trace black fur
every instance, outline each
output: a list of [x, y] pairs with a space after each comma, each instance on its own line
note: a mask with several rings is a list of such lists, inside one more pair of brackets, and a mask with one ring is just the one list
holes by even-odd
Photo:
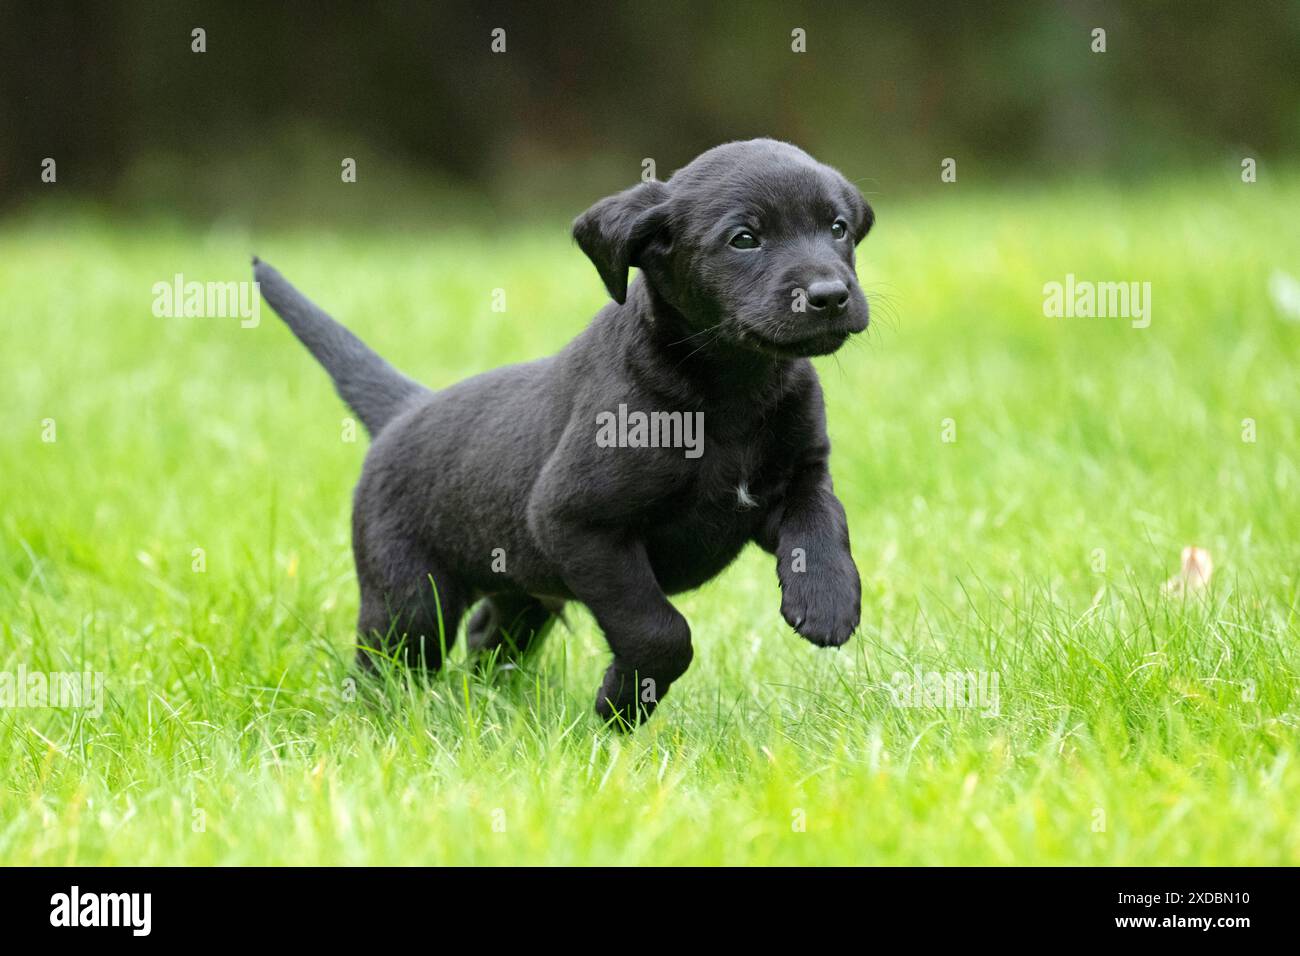
[[[854, 247], [872, 226], [873, 213], [852, 184], [793, 145], [756, 139], [712, 148], [665, 182], [647, 182], [599, 202], [574, 222], [574, 235], [614, 298], [582, 333], [556, 356], [498, 369], [433, 393], [405, 378], [293, 289], [272, 267], [255, 261], [255, 275], [267, 300], [319, 360], [375, 437], [354, 496], [353, 541], [361, 593], [361, 643], [402, 648], [409, 663], [435, 668], [470, 604], [483, 600], [467, 627], [471, 648], [523, 653], [547, 629], [564, 601], [577, 600], [589, 607], [614, 652], [595, 704], [600, 716], [630, 722], [646, 717], [693, 659], [690, 627], [667, 596], [697, 587], [723, 570], [751, 540], [776, 555], [784, 618], [796, 631], [818, 646], [844, 644], [859, 622], [860, 590], [843, 508], [832, 490], [822, 391], [808, 356], [830, 352], [868, 324], [868, 307], [854, 274]], [[599, 415], [627, 411], [703, 413], [703, 454], [690, 458], [681, 447], [602, 447], [597, 440]], [[760, 247], [743, 249], [742, 230], [752, 233]], [[627, 285], [633, 265], [642, 277]]]

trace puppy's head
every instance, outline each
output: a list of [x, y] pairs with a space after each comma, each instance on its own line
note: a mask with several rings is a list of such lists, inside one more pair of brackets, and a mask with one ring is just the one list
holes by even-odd
[[868, 324], [868, 306], [855, 275], [855, 248], [874, 223], [874, 214], [857, 189], [838, 173], [790, 144], [764, 139], [725, 144], [707, 151], [664, 183], [653, 180], [602, 200], [574, 222], [574, 237], [598, 270], [611, 296], [620, 303], [626, 300], [628, 268], [637, 266], [656, 293], [685, 318], [692, 331], [713, 330], [718, 338], [745, 349], [783, 358], [831, 353]]

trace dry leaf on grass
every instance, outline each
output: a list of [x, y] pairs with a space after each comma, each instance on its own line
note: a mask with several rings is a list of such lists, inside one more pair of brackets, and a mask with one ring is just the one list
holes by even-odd
[[1207, 586], [1213, 572], [1213, 564], [1209, 551], [1192, 545], [1182, 548], [1181, 557], [1181, 566], [1179, 572], [1164, 583], [1162, 590], [1166, 593], [1179, 595], [1201, 590]]

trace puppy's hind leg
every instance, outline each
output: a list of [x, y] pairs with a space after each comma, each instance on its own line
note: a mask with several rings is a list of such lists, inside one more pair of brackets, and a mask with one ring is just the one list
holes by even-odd
[[467, 626], [468, 650], [482, 661], [494, 650], [499, 650], [501, 660], [517, 661], [536, 648], [552, 627], [562, 605], [558, 602], [546, 602], [527, 594], [504, 593], [487, 597], [474, 611]]
[[374, 654], [398, 658], [413, 668], [436, 671], [454, 643], [460, 621], [466, 606], [466, 590], [456, 578], [439, 570], [434, 562], [409, 550], [395, 547], [386, 550], [382, 570], [358, 562], [361, 602], [358, 624], [358, 663], [363, 670], [372, 670], [375, 665]]

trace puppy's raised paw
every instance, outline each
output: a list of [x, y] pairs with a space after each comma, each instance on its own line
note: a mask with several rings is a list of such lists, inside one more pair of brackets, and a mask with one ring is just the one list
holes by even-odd
[[850, 558], [843, 556], [820, 568], [811, 563], [803, 570], [798, 570], [783, 562], [779, 569], [779, 578], [782, 590], [781, 612], [784, 618], [796, 632], [817, 646], [840, 646], [846, 642], [860, 623], [861, 587], [857, 569]]

